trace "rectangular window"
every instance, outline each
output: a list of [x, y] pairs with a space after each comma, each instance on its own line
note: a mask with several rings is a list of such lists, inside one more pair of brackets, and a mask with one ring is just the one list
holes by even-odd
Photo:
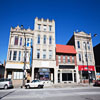
[[49, 31], [53, 30], [52, 29], [52, 26], [50, 24], [49, 26]]
[[11, 60], [12, 52], [13, 51], [10, 51], [9, 56], [9, 60]]
[[67, 56], [68, 63], [70, 63], [70, 58], [71, 57]]
[[46, 25], [43, 26], [44, 30], [45, 32], [46, 30]]
[[21, 51], [19, 51], [18, 61], [22, 60], [21, 59]]
[[17, 51], [14, 51], [13, 56], [13, 60], [16, 61], [17, 55]]
[[76, 62], [74, 61], [74, 57], [72, 55], [72, 63]]
[[38, 26], [38, 30], [40, 30], [41, 25], [39, 23]]
[[40, 35], [38, 35], [37, 40], [37, 44], [40, 44]]
[[44, 35], [43, 43], [46, 44], [46, 35]]
[[88, 50], [90, 50], [90, 43], [88, 41], [87, 44]]
[[80, 47], [80, 41], [77, 41], [77, 45], [79, 49]]
[[27, 47], [29, 47], [29, 42], [30, 42], [28, 37], [27, 40]]
[[49, 36], [49, 44], [52, 44], [52, 38], [53, 37]]
[[23, 79], [23, 72], [14, 72], [14, 79]]
[[52, 59], [52, 50], [49, 50], [49, 59]]
[[81, 61], [81, 54], [79, 54], [79, 61]]
[[87, 57], [87, 53], [85, 53], [85, 59], [86, 63], [88, 59]]
[[65, 56], [63, 56], [63, 63], [67, 62], [65, 60]]
[[61, 63], [61, 56], [58, 56], [58, 62]]
[[18, 36], [15, 36], [15, 38], [14, 45], [18, 45]]
[[86, 49], [86, 44], [87, 43], [83, 42], [83, 47], [86, 51], [87, 47]]
[[37, 49], [37, 57], [39, 60], [40, 56], [40, 49]]
[[22, 46], [22, 37], [20, 37], [20, 46]]
[[43, 50], [43, 59], [46, 59], [46, 50]]

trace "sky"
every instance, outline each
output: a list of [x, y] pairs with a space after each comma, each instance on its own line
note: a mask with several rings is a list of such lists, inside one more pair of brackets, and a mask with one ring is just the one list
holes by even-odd
[[92, 39], [93, 45], [94, 46], [100, 43], [100, 0], [0, 0], [0, 61], [3, 63], [7, 58], [8, 43], [9, 43], [10, 30], [11, 26], [14, 27], [23, 25], [26, 29], [30, 27], [32, 29], [34, 29], [34, 20], [36, 17], [41, 18], [47, 19], [48, 17], [51, 21], [53, 19], [55, 20], [55, 24], [56, 44], [66, 44], [73, 34], [73, 32], [77, 30], [79, 31], [83, 31], [89, 34], [90, 32], [92, 36], [95, 32], [97, 35], [98, 36]]

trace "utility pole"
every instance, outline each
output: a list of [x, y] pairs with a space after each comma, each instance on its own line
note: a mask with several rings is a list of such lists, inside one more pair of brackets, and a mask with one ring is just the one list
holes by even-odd
[[25, 85], [25, 81], [26, 73], [26, 67], [25, 69], [26, 65], [26, 41], [25, 32], [24, 34], [24, 38], [25, 42], [24, 47], [24, 61], [23, 74], [23, 86], [22, 87], [26, 86]]

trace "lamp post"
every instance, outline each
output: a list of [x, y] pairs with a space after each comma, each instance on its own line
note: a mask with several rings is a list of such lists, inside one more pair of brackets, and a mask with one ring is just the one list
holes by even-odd
[[[90, 73], [88, 65], [88, 53], [87, 49], [88, 51], [87, 47], [87, 43], [86, 42], [85, 48], [86, 46], [86, 58], [87, 64], [88, 74], [89, 86], [90, 84]], [[93, 38], [97, 36], [97, 34], [94, 34], [87, 42], [89, 41]]]

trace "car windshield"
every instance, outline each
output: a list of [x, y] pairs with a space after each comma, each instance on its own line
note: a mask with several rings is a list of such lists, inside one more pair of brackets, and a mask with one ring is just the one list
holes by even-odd
[[39, 82], [39, 80], [33, 80], [32, 83], [37, 82]]

